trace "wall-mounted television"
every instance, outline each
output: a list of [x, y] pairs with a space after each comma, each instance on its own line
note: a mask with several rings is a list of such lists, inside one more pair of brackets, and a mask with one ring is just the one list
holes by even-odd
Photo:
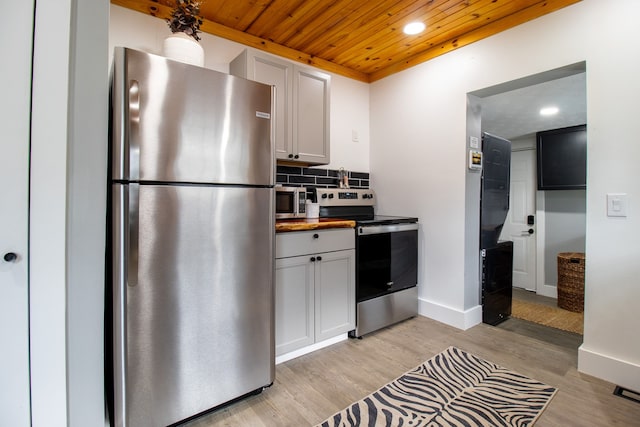
[[570, 127], [540, 132], [537, 133], [537, 174], [538, 190], [555, 190], [586, 189], [586, 173], [587, 139], [586, 125], [579, 125]]

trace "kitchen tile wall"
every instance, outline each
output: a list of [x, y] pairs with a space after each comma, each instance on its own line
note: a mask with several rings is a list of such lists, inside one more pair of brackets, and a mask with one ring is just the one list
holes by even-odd
[[[338, 188], [338, 170], [315, 168], [310, 168], [291, 166], [284, 166], [278, 165], [277, 169], [276, 184], [280, 185], [299, 186], [304, 186], [310, 188], [316, 187], [323, 188]], [[349, 171], [349, 184], [350, 188], [369, 188], [369, 173]]]

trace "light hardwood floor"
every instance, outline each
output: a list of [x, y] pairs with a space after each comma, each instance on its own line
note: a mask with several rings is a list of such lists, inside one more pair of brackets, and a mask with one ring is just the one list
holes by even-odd
[[640, 426], [640, 404], [613, 395], [614, 385], [587, 375], [577, 372], [577, 344], [564, 341], [558, 344], [529, 336], [524, 332], [514, 332], [508, 329], [481, 324], [465, 331], [419, 316], [365, 336], [362, 340], [351, 339], [276, 366], [276, 383], [262, 392], [185, 424], [191, 427], [226, 426], [311, 426], [317, 424], [355, 401], [360, 399], [448, 347], [454, 346], [558, 388], [558, 392], [536, 424], [537, 427], [554, 426]]

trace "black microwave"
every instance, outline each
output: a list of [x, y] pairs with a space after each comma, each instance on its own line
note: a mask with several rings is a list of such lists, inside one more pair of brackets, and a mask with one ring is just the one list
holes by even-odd
[[306, 216], [306, 187], [292, 187], [276, 186], [275, 189], [276, 198], [275, 202], [277, 219], [296, 218], [301, 218]]

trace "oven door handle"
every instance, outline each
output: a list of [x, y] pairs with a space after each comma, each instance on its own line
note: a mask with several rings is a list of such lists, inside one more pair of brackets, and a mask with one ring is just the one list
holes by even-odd
[[409, 224], [378, 225], [364, 226], [358, 227], [358, 235], [364, 235], [379, 234], [404, 231], [418, 230], [418, 223], [411, 223]]

